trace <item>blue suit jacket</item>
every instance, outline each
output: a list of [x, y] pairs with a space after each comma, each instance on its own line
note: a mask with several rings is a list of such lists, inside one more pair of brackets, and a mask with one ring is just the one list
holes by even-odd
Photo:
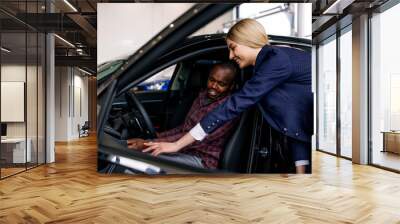
[[263, 109], [263, 116], [270, 126], [276, 130], [288, 136], [301, 141], [311, 142], [311, 137], [313, 133], [313, 96], [311, 88], [311, 54], [307, 52], [297, 49], [288, 47], [282, 47], [266, 45], [262, 49], [257, 56], [252, 78], [245, 83], [242, 89], [233, 94], [222, 104], [211, 112], [200, 121], [200, 125], [206, 133], [210, 133], [227, 121], [239, 115], [245, 110], [258, 103]]

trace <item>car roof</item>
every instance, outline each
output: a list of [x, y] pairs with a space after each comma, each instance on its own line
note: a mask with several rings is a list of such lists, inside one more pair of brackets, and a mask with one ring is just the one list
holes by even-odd
[[[226, 45], [226, 33], [218, 33], [216, 34], [209, 34], [193, 36], [188, 37], [183, 41], [175, 46], [173, 50], [163, 55], [161, 58], [166, 58], [177, 53], [185, 50], [192, 51], [200, 48], [216, 46]], [[268, 35], [270, 43], [274, 45], [287, 45], [300, 47], [312, 49], [311, 48], [312, 43], [310, 39], [306, 39], [302, 38], [285, 36], [273, 35]]]
[[[183, 46], [201, 42], [214, 40], [215, 41], [224, 41], [225, 44], [226, 33], [216, 33], [214, 34], [208, 34], [192, 36], [188, 37], [179, 45], [177, 46]], [[276, 35], [268, 35], [270, 41], [275, 42], [284, 42], [302, 44], [311, 46], [312, 43], [310, 39], [308, 39], [297, 37], [288, 36]]]
[[[170, 51], [160, 57], [161, 62], [163, 58], [169, 58], [175, 54], [180, 54], [184, 51], [192, 51], [206, 47], [219, 46], [226, 45], [225, 38], [226, 40], [226, 33], [219, 33], [215, 34], [208, 34], [192, 36], [188, 37], [183, 41], [177, 44], [172, 51]], [[311, 40], [302, 38], [285, 36], [273, 35], [269, 35], [269, 39], [272, 44], [285, 44], [289, 45], [302, 46], [307, 48], [311, 48]], [[111, 74], [123, 64], [126, 60], [118, 60], [108, 63], [110, 66], [110, 68], [98, 70], [98, 81], [101, 83], [105, 78]]]

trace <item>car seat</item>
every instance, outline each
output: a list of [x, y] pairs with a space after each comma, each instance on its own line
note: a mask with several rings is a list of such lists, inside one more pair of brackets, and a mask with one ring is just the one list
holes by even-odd
[[225, 148], [220, 157], [219, 166], [220, 169], [233, 172], [240, 172], [241, 170], [246, 164], [243, 164], [243, 161], [247, 161], [248, 153], [250, 146], [249, 143], [251, 138], [252, 132], [251, 130], [252, 124], [250, 115], [251, 111], [246, 111], [242, 113], [242, 114], [238, 124], [233, 133], [227, 142]]

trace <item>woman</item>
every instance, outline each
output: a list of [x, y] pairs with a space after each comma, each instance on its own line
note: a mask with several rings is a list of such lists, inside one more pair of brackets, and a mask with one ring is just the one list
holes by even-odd
[[229, 50], [229, 58], [235, 61], [241, 69], [250, 66], [254, 66], [254, 74], [244, 85], [242, 89], [233, 94], [230, 98], [203, 118], [191, 131], [175, 142], [147, 143], [144, 152], [150, 152], [154, 155], [176, 152], [197, 140], [201, 141], [210, 133], [220, 127], [226, 122], [238, 116], [247, 109], [258, 103], [264, 118], [273, 129], [283, 135], [295, 164], [297, 173], [310, 172], [311, 156], [311, 136], [313, 132], [313, 96], [311, 90], [311, 54], [295, 48], [273, 46], [269, 45], [268, 37], [262, 25], [253, 19], [245, 19], [240, 21], [229, 30], [226, 40]]

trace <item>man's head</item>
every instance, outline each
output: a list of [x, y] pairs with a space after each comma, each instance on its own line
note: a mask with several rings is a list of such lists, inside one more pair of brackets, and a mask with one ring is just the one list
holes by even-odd
[[208, 78], [207, 87], [207, 94], [208, 98], [215, 100], [230, 93], [233, 89], [235, 84], [235, 78], [237, 71], [236, 66], [229, 62], [224, 62], [226, 63], [220, 63], [213, 66], [211, 70]]

